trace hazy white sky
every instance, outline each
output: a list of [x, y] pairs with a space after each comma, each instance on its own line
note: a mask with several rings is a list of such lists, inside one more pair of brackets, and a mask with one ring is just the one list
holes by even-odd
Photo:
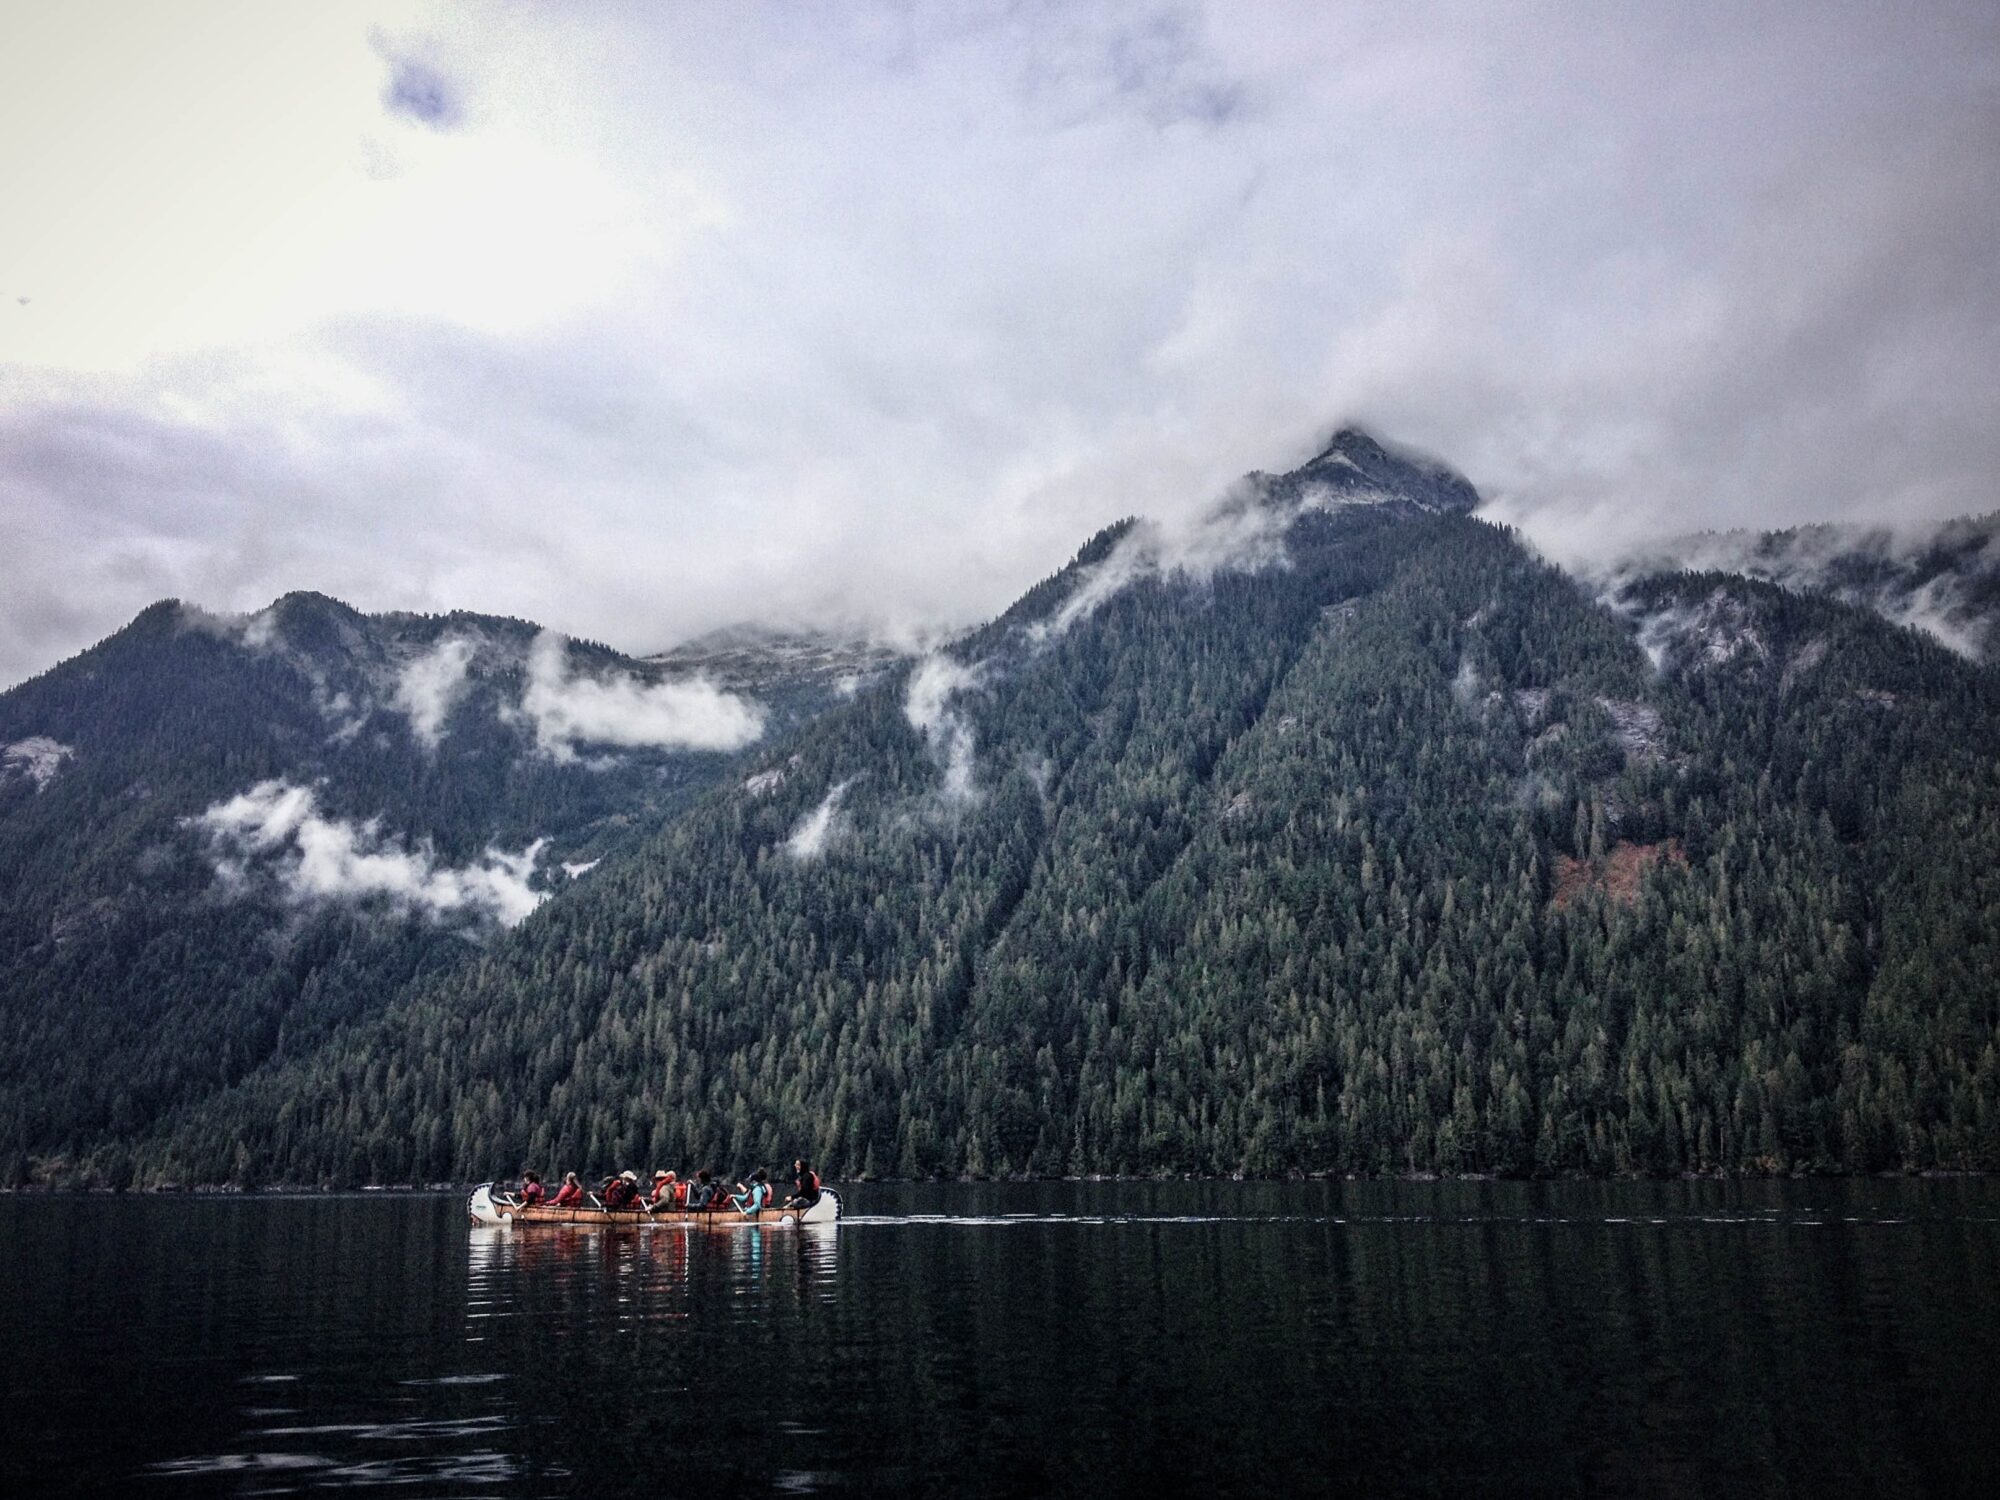
[[1283, 468], [1345, 418], [1452, 460], [1553, 551], [1690, 526], [1941, 516], [2000, 504], [2000, 6], [1971, 5], [641, 5], [0, 4], [0, 684], [46, 667], [169, 593], [229, 611], [313, 587], [368, 609], [463, 607], [524, 616], [637, 651], [745, 617], [914, 628], [988, 615], [1119, 515], [1185, 513], [1249, 467]]

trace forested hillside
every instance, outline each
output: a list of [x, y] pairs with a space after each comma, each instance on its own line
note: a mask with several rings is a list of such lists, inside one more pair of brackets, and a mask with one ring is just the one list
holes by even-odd
[[550, 902], [466, 963], [414, 978], [392, 1003], [136, 1133], [118, 1166], [144, 1180], [423, 1181], [543, 1168], [742, 1164], [810, 1153], [830, 1173], [1859, 1171], [2000, 1166], [2000, 707], [1991, 674], [1863, 610], [1724, 575], [1671, 574], [1630, 583], [1615, 611], [1478, 519], [1464, 483], [1347, 433], [1301, 472], [1254, 482], [1193, 532], [1114, 528], [997, 622], [857, 693], [717, 787], [643, 846]]
[[754, 694], [545, 634], [525, 622], [472, 615], [367, 617], [320, 595], [291, 595], [256, 616], [224, 619], [169, 600], [146, 611], [120, 634], [0, 698], [0, 1170], [10, 1179], [91, 1170], [122, 1179], [125, 1148], [174, 1108], [224, 1088], [273, 1060], [299, 1055], [395, 996], [408, 981], [457, 964], [547, 896], [656, 829], [755, 745], [836, 701], [833, 651], [800, 672], [781, 660], [757, 674]]
[[1893, 622], [1921, 629], [1968, 659], [1989, 664], [2000, 661], [2000, 513], [1899, 528], [1824, 524], [1766, 533], [1734, 531], [1683, 536], [1642, 547], [1601, 569], [1609, 583], [1672, 571], [1697, 570], [1729, 573], [1778, 584], [1793, 591], [1823, 594], [1872, 609]]

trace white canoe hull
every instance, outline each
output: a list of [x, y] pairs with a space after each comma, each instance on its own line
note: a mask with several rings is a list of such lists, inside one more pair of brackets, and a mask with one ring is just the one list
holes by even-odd
[[480, 1184], [468, 1197], [467, 1210], [472, 1225], [479, 1227], [505, 1227], [553, 1224], [601, 1228], [683, 1227], [708, 1228], [815, 1226], [837, 1224], [842, 1212], [841, 1198], [833, 1189], [822, 1189], [819, 1201], [806, 1210], [772, 1207], [750, 1216], [731, 1209], [680, 1211], [611, 1210], [593, 1206], [557, 1210], [547, 1206], [523, 1207], [504, 1195], [495, 1195], [493, 1183]]

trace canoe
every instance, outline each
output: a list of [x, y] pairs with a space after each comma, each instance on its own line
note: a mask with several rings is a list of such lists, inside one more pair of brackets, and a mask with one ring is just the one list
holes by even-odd
[[712, 1210], [612, 1210], [593, 1205], [559, 1208], [546, 1205], [525, 1206], [490, 1183], [483, 1183], [468, 1196], [467, 1209], [472, 1225], [479, 1227], [504, 1227], [546, 1224], [602, 1228], [669, 1226], [705, 1228], [782, 1227], [801, 1224], [814, 1226], [838, 1223], [842, 1210], [839, 1194], [823, 1187], [818, 1203], [804, 1210], [771, 1206], [751, 1216], [726, 1207]]

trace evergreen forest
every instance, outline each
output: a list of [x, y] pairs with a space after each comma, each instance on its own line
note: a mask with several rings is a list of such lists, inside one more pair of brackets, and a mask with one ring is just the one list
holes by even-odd
[[[0, 1164], [17, 1181], [343, 1184], [477, 1180], [520, 1170], [770, 1165], [803, 1154], [841, 1178], [1095, 1174], [1746, 1174], [2000, 1169], [2000, 684], [1992, 671], [1854, 604], [1727, 574], [1654, 573], [1604, 598], [1475, 515], [1464, 483], [1347, 432], [1310, 465], [1234, 497], [1225, 534], [1259, 543], [1217, 560], [1134, 523], [1108, 529], [992, 623], [796, 712], [745, 753], [583, 774], [495, 744], [507, 796], [464, 802], [438, 761], [407, 755], [339, 784], [347, 805], [373, 815], [411, 795], [439, 799], [438, 842], [462, 855], [564, 823], [602, 860], [510, 929], [479, 936], [364, 907], [277, 924], [257, 902], [219, 897], [197, 855], [133, 802], [130, 767], [89, 769], [91, 815], [18, 787], [0, 805], [8, 873]], [[278, 772], [256, 717], [306, 714], [232, 685], [225, 703], [186, 692], [199, 673], [120, 677], [109, 654], [73, 695], [154, 694], [196, 803]], [[53, 945], [49, 925], [110, 885], [143, 891], [151, 845], [179, 898], [125, 902], [102, 933]]]

